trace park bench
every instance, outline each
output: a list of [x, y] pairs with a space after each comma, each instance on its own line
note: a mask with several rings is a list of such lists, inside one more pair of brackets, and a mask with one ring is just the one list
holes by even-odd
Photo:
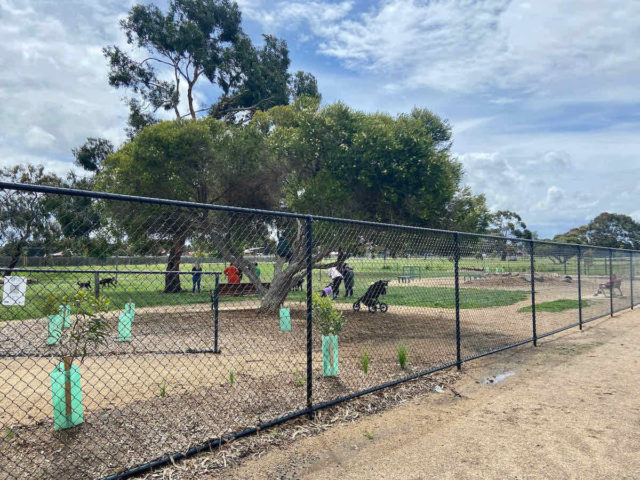
[[613, 282], [610, 287], [610, 282], [604, 283], [599, 285], [599, 290], [603, 293], [605, 297], [608, 296], [609, 290], [613, 294], [614, 290], [618, 290], [620, 294], [620, 296], [623, 296], [623, 292], [621, 290], [621, 285], [622, 279], [617, 279], [613, 281]]
[[411, 279], [413, 278], [415, 278], [410, 275], [400, 275], [402, 276], [398, 276], [398, 282], [401, 283], [410, 283]]
[[[255, 285], [252, 283], [220, 283], [218, 286], [218, 297], [232, 297], [253, 296], [258, 294]], [[261, 283], [267, 290], [270, 286], [270, 283]], [[210, 295], [213, 302], [214, 290], [210, 290]]]
[[486, 278], [488, 276], [485, 274], [481, 274], [465, 273], [463, 276], [463, 281], [465, 284], [468, 280], [469, 281]]

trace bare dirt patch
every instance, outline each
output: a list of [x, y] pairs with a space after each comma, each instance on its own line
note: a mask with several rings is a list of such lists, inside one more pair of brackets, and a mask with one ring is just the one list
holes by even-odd
[[[46, 322], [35, 320], [9, 323], [3, 330], [3, 356], [0, 360], [0, 418], [10, 437], [0, 444], [0, 471], [9, 473], [11, 478], [84, 478], [108, 475], [169, 453], [186, 450], [211, 438], [242, 429], [306, 407], [306, 315], [304, 310], [292, 310], [292, 332], [280, 332], [278, 316], [261, 316], [254, 310], [225, 310], [220, 313], [220, 354], [213, 354], [213, 321], [211, 313], [206, 311], [179, 314], [154, 311], [150, 313], [137, 312], [131, 343], [118, 342], [116, 337], [91, 351], [81, 366], [85, 423], [74, 429], [58, 432], [53, 429], [49, 374], [57, 363], [56, 346], [46, 346]], [[321, 338], [316, 331], [313, 346], [315, 402], [328, 400], [411, 374], [455, 359], [455, 326], [435, 315], [426, 316], [423, 310], [399, 309], [394, 313], [345, 312], [349, 320], [348, 326], [340, 335], [340, 376], [322, 377]], [[409, 348], [409, 361], [405, 371], [398, 365], [396, 348], [400, 342]], [[361, 371], [360, 358], [365, 350], [372, 356], [367, 375]]]
[[[640, 313], [634, 312], [590, 323], [583, 333], [572, 331], [547, 339], [537, 348], [526, 346], [465, 365], [462, 379], [452, 388], [444, 386], [443, 393], [414, 398], [403, 405], [379, 414], [353, 419], [319, 434], [298, 441], [286, 440], [279, 447], [254, 450], [250, 459], [239, 464], [231, 457], [226, 470], [211, 470], [209, 475], [191, 476], [196, 470], [195, 462], [161, 471], [148, 478], [171, 474], [180, 479], [198, 478], [254, 479], [387, 478], [528, 478], [571, 479], [640, 478], [640, 408], [637, 403], [640, 387], [636, 380], [640, 372]], [[199, 459], [200, 464], [222, 465], [223, 450]], [[506, 372], [516, 372], [497, 383], [483, 382]]]

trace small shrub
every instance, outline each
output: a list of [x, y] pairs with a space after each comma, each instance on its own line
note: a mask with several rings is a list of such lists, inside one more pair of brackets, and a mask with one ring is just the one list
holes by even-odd
[[235, 383], [235, 375], [232, 368], [231, 370], [230, 368], [229, 373], [229, 382], [232, 387]]
[[398, 362], [402, 370], [406, 369], [408, 354], [407, 347], [403, 344], [402, 343], [397, 346]]
[[384, 265], [386, 266], [382, 266], [381, 269], [384, 270], [391, 270], [391, 266]]
[[346, 323], [346, 319], [342, 313], [336, 310], [334, 305], [329, 297], [321, 297], [315, 292], [312, 297], [312, 321], [324, 336], [335, 335], [339, 333]]
[[[107, 343], [110, 327], [105, 315], [109, 310], [110, 299], [106, 298], [97, 298], [82, 289], [70, 298], [65, 296], [62, 300], [64, 304], [69, 304], [73, 313], [70, 323], [70, 327], [64, 330], [58, 342], [60, 349], [59, 357], [61, 363], [68, 359], [70, 366], [77, 358], [82, 364], [90, 348]], [[56, 304], [56, 312], [58, 307]]]
[[302, 387], [306, 384], [306, 380], [305, 376], [302, 372], [296, 371], [294, 374], [295, 381], [294, 383], [296, 387]]
[[59, 309], [60, 301], [55, 295], [49, 295], [45, 300], [43, 308], [43, 312], [45, 316], [53, 315], [57, 314]]
[[11, 440], [15, 438], [15, 435], [13, 431], [8, 427], [4, 427], [4, 435], [6, 439]]
[[364, 374], [368, 373], [370, 359], [371, 359], [370, 355], [366, 350], [362, 352], [360, 360], [360, 365], [362, 370]]
[[166, 392], [167, 386], [166, 382], [163, 381], [159, 388], [159, 395], [161, 398], [165, 398], [166, 396]]
[[364, 435], [368, 440], [373, 440], [374, 438], [374, 434], [372, 433], [374, 432], [366, 431], [365, 430]]

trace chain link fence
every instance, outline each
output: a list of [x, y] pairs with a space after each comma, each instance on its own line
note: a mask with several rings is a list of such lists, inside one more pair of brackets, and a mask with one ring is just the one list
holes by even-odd
[[[634, 306], [634, 273], [640, 266], [638, 252], [532, 241], [352, 221], [5, 183], [1, 185], [3, 300], [0, 310], [0, 416], [2, 420], [0, 478], [125, 478], [299, 416], [308, 415], [321, 408], [515, 346], [521, 345]], [[60, 247], [77, 255], [55, 259], [37, 253]]]

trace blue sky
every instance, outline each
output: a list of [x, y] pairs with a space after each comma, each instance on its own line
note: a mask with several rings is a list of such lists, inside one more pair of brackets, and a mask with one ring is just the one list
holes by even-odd
[[[359, 110], [401, 113], [415, 106], [428, 108], [451, 122], [454, 132], [453, 151], [465, 168], [464, 183], [486, 196], [491, 209], [515, 209], [543, 238], [584, 223], [602, 211], [625, 212], [640, 221], [640, 162], [640, 2], [633, 0], [536, 0], [458, 0], [288, 1], [240, 0], [246, 30], [257, 42], [264, 31], [288, 40], [293, 70], [302, 69], [316, 74], [325, 103], [340, 100]], [[127, 112], [120, 102], [121, 94], [106, 85], [106, 65], [100, 49], [107, 44], [124, 43], [116, 22], [126, 13], [132, 2], [111, 0], [64, 1], [0, 0], [0, 106], [0, 164], [42, 163], [61, 174], [72, 167], [70, 150], [89, 136], [105, 136], [117, 143], [122, 141]], [[202, 90], [198, 99], [204, 104], [211, 91]]]

